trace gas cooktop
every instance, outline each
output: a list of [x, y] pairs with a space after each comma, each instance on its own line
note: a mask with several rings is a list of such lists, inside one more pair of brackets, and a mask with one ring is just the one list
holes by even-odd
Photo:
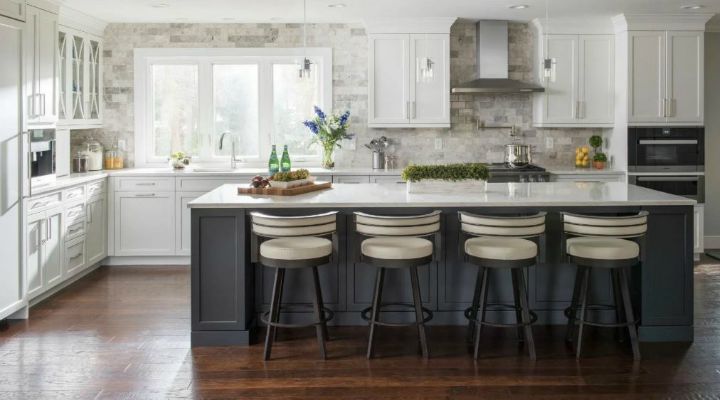
[[496, 171], [511, 172], [515, 171], [519, 173], [528, 172], [544, 172], [547, 170], [539, 166], [533, 164], [529, 164], [525, 166], [519, 167], [512, 167], [506, 163], [490, 163], [486, 164], [491, 172]]
[[489, 182], [497, 183], [508, 182], [546, 182], [550, 180], [550, 174], [543, 168], [539, 166], [531, 164], [521, 167], [512, 167], [505, 163], [488, 163], [487, 165], [490, 172], [490, 177]]

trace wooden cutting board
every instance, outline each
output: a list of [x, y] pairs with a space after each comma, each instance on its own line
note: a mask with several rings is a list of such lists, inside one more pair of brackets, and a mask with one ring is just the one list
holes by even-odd
[[238, 187], [238, 194], [268, 195], [275, 196], [290, 196], [302, 194], [325, 189], [332, 188], [332, 182], [317, 182], [292, 188], [275, 188], [271, 187], [267, 188]]

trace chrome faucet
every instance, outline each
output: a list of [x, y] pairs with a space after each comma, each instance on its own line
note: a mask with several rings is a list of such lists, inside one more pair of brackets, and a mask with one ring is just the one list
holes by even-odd
[[236, 169], [237, 162], [236, 155], [236, 143], [235, 138], [230, 132], [226, 131], [221, 135], [219, 143], [219, 150], [223, 150], [223, 146], [224, 138], [228, 135], [230, 136], [231, 144], [230, 166], [232, 169]]

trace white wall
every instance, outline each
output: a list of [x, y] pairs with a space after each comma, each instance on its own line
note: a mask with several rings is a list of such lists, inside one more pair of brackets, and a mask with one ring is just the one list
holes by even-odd
[[705, 42], [705, 110], [706, 140], [706, 181], [705, 185], [706, 191], [705, 222], [705, 248], [720, 248], [720, 158], [717, 154], [720, 150], [720, 32], [706, 33]]

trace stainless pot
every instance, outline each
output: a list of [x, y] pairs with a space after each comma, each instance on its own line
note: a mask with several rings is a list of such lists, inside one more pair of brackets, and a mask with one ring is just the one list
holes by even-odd
[[531, 145], [515, 144], [509, 144], [505, 146], [505, 155], [504, 160], [506, 164], [513, 168], [523, 167], [528, 165], [532, 162], [531, 149]]

